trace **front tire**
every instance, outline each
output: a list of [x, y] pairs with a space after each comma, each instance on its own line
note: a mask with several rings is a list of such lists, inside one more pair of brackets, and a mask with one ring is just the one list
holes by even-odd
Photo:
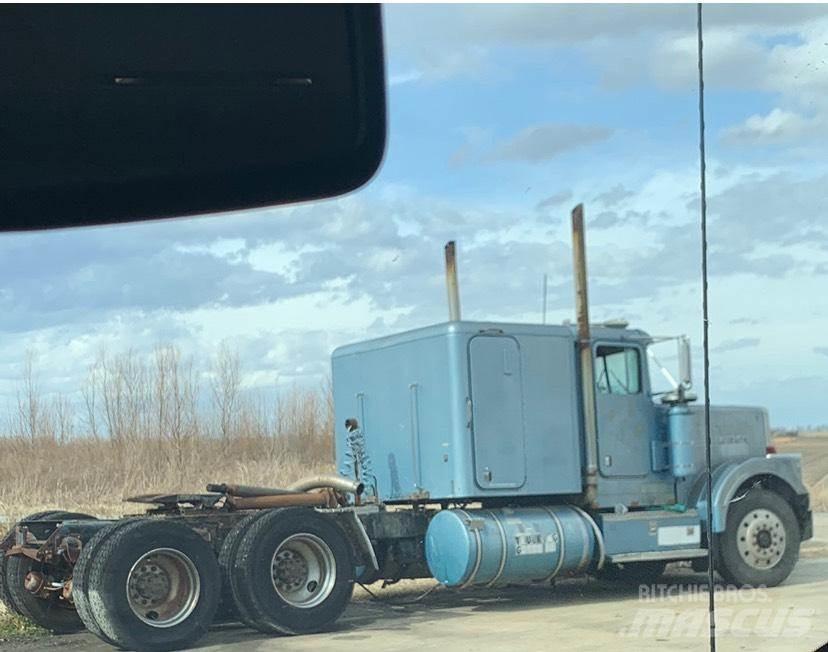
[[757, 488], [751, 490], [742, 498], [732, 503], [728, 511], [725, 531], [718, 539], [719, 564], [717, 570], [727, 582], [740, 586], [777, 586], [789, 576], [798, 559], [800, 543], [800, 530], [794, 511], [781, 496], [768, 490]]

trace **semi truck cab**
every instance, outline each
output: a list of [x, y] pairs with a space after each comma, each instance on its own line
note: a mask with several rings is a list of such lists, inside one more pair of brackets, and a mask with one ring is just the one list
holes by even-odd
[[[648, 348], [658, 339], [620, 322], [590, 325], [597, 471], [593, 495], [585, 491], [589, 469], [586, 420], [589, 410], [579, 358], [579, 338], [576, 326], [497, 323], [458, 320], [338, 348], [332, 357], [338, 467], [345, 476], [357, 473], [383, 505], [441, 505], [445, 512], [455, 511], [460, 524], [445, 525], [446, 516], [432, 519], [423, 543], [431, 571], [439, 580], [441, 563], [479, 536], [482, 551], [490, 540], [495, 558], [505, 548], [527, 550], [526, 544], [503, 543], [502, 524], [518, 519], [530, 534], [566, 539], [571, 533], [584, 557], [577, 569], [662, 569], [667, 561], [692, 560], [701, 567], [711, 541], [720, 543], [719, 571], [738, 584], [776, 584], [791, 572], [800, 541], [811, 536], [811, 518], [798, 455], [770, 454], [768, 412], [760, 407], [716, 406], [710, 412], [714, 485], [712, 532], [706, 530], [704, 411], [691, 394], [688, 339], [679, 337], [680, 378], [670, 392], [656, 394], [651, 387]], [[468, 573], [455, 570], [443, 578], [450, 585], [493, 581], [487, 574], [470, 581]], [[744, 515], [743, 506], [757, 504]]]

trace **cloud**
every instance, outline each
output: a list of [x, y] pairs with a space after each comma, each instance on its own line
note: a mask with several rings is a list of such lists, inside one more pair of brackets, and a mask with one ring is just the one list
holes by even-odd
[[751, 337], [749, 338], [743, 338], [726, 340], [712, 349], [710, 351], [717, 353], [723, 353], [746, 348], [752, 348], [758, 346], [760, 339]]
[[813, 351], [818, 354], [828, 356], [828, 347], [814, 347]]
[[601, 202], [606, 208], [611, 208], [624, 201], [625, 200], [635, 196], [635, 192], [628, 190], [621, 184], [617, 184], [608, 190], [595, 196], [593, 201]]
[[[639, 70], [671, 87], [693, 85], [695, 65], [695, 7], [691, 5], [571, 5], [513, 4], [509, 5], [437, 5], [423, 6], [388, 5], [384, 10], [389, 60], [403, 62], [420, 73], [419, 82], [431, 80], [442, 81], [458, 76], [480, 75], [497, 67], [497, 54], [504, 48], [577, 48], [606, 70], [605, 81], [629, 83], [641, 79], [630, 70]], [[795, 47], [801, 43], [795, 37], [828, 15], [825, 5], [722, 5], [705, 6], [707, 68], [711, 85], [753, 83], [766, 76], [766, 53], [771, 48]], [[787, 38], [781, 42], [757, 39], [755, 34], [768, 35], [784, 34]]]
[[614, 131], [603, 126], [584, 125], [546, 124], [526, 128], [499, 145], [485, 158], [489, 161], [515, 161], [537, 163], [551, 159], [564, 152], [608, 139]]
[[[709, 5], [705, 7], [705, 86], [713, 90], [743, 91], [767, 93], [778, 108], [774, 113], [751, 116], [741, 125], [734, 125], [722, 135], [736, 143], [752, 142], [773, 144], [819, 136], [823, 141], [827, 135], [828, 109], [828, 9], [825, 5], [809, 7], [800, 5], [792, 14], [786, 14], [783, 6]], [[624, 36], [620, 33], [611, 33], [583, 44], [584, 56], [597, 70], [603, 85], [615, 91], [645, 87], [693, 93], [697, 84], [697, 40], [694, 20], [669, 20], [666, 15], [653, 14], [657, 19], [652, 26], [636, 35]], [[693, 10], [689, 5], [680, 9]]]
[[610, 228], [619, 224], [621, 220], [617, 213], [613, 211], [602, 211], [595, 216], [595, 217], [588, 220], [588, 226], [592, 228], [601, 229]]
[[396, 86], [417, 81], [422, 78], [423, 74], [420, 70], [411, 69], [403, 72], [389, 73], [388, 78], [388, 84], [391, 86]]
[[[435, 198], [425, 190], [381, 187], [369, 192], [332, 201], [214, 218], [42, 234], [12, 234], [0, 238], [0, 259], [7, 263], [0, 298], [4, 336], [0, 345], [0, 380], [16, 377], [21, 351], [34, 346], [49, 363], [49, 382], [62, 388], [76, 387], [98, 344], [106, 342], [113, 352], [130, 348], [146, 352], [159, 341], [171, 341], [199, 357], [208, 357], [222, 338], [239, 346], [251, 383], [310, 382], [327, 374], [329, 350], [338, 345], [446, 319], [442, 247], [447, 239], [459, 240], [461, 299], [465, 318], [528, 322], [540, 318], [542, 274], [549, 274], [549, 313], [569, 315], [572, 308], [571, 255], [567, 220], [552, 224], [532, 219], [534, 203], [498, 205]], [[590, 297], [596, 315], [643, 314], [643, 328], [679, 320], [668, 301], [689, 297], [695, 307], [699, 268], [699, 240], [694, 217], [685, 206], [676, 174], [659, 174], [636, 183], [637, 192], [609, 183], [607, 202], [624, 196], [624, 210], [590, 211]], [[817, 242], [821, 227], [813, 218], [828, 193], [826, 179], [754, 171], [728, 178], [729, 185], [711, 195], [711, 275], [716, 293], [732, 279], [741, 288], [746, 274], [761, 288], [761, 279], [779, 279], [780, 271], [807, 264], [776, 244], [784, 237], [807, 243]], [[770, 341], [763, 331], [748, 339], [723, 318], [721, 351], [750, 345], [750, 339]], [[575, 193], [566, 190], [545, 199], [564, 203]], [[819, 258], [807, 257], [808, 274]], [[625, 228], [606, 233], [603, 229], [621, 225]]]
[[749, 117], [741, 124], [725, 129], [722, 135], [723, 141], [730, 144], [763, 145], [778, 144], [786, 144], [818, 131], [818, 122], [812, 119], [808, 119], [794, 112], [776, 108], [764, 116], [756, 114]]
[[818, 217], [828, 212], [828, 175], [796, 176], [789, 172], [779, 173], [745, 173], [728, 187], [710, 197], [708, 204], [712, 220], [710, 236], [723, 256], [736, 257], [751, 251], [760, 245], [812, 243], [828, 239], [828, 228]]
[[545, 209], [556, 207], [572, 199], [573, 195], [572, 190], [562, 190], [547, 197], [536, 204], [536, 210], [541, 211]]

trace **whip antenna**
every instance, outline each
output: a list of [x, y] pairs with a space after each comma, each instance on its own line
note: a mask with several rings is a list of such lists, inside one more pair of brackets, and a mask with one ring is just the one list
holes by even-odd
[[712, 478], [710, 412], [709, 355], [708, 275], [706, 172], [704, 98], [703, 44], [702, 3], [697, 3], [697, 16], [698, 90], [700, 176], [700, 193], [702, 276], [703, 342], [705, 447], [706, 469], [706, 508], [708, 556], [707, 586], [708, 590], [709, 630], [709, 648], [712, 652], [716, 651], [715, 624], [714, 559], [714, 541], [712, 525]]

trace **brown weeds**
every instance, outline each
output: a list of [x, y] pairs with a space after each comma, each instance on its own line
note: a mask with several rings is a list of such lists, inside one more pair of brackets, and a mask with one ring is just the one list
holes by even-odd
[[122, 503], [124, 496], [153, 492], [200, 492], [208, 482], [227, 482], [273, 486], [284, 485], [304, 475], [333, 471], [333, 419], [329, 388], [290, 390], [270, 399], [243, 389], [239, 356], [224, 346], [208, 373], [197, 375], [192, 360], [183, 358], [175, 347], [158, 347], [151, 357], [143, 359], [131, 352], [116, 356], [101, 353], [89, 372], [88, 379], [74, 402], [65, 396], [43, 397], [30, 357], [26, 363], [15, 406], [9, 417], [8, 434], [0, 437], [0, 518], [8, 522], [35, 511], [55, 507], [87, 512], [100, 516], [116, 516], [141, 507]]

